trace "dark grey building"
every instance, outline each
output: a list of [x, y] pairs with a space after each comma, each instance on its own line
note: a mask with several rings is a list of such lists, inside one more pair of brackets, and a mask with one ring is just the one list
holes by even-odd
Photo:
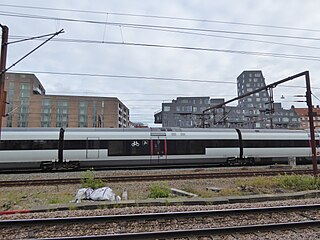
[[[299, 118], [293, 109], [283, 109], [280, 103], [273, 103], [273, 92], [264, 90], [239, 100], [237, 106], [225, 106], [222, 108], [212, 110], [206, 113], [203, 120], [202, 112], [206, 109], [224, 102], [225, 100], [221, 98], [217, 99], [208, 97], [179, 97], [170, 103], [163, 103], [161, 110], [154, 115], [155, 119], [155, 123], [161, 123], [163, 127], [182, 127], [186, 128], [201, 127], [203, 122], [206, 127], [227, 127], [250, 128], [300, 128]], [[244, 71], [238, 76], [237, 81], [238, 96], [265, 86], [265, 80], [261, 71]]]

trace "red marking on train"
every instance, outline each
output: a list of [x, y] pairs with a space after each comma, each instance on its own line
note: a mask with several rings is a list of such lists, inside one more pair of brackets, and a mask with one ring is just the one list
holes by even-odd
[[168, 140], [164, 139], [164, 154], [166, 157], [167, 153], [167, 141]]

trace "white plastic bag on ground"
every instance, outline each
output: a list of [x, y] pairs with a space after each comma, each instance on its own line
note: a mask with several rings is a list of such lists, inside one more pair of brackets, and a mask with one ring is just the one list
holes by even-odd
[[86, 199], [90, 199], [90, 196], [94, 190], [90, 188], [82, 188], [80, 189], [79, 189], [75, 197], [74, 202], [79, 203], [77, 202], [81, 202], [81, 200]]
[[116, 199], [116, 197], [112, 189], [108, 187], [102, 187], [104, 188], [99, 188], [93, 191], [90, 195], [90, 199], [95, 201], [100, 200], [104, 200], [115, 201]]

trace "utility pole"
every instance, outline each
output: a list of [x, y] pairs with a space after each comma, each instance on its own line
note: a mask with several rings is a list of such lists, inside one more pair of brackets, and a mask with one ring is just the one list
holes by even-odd
[[6, 100], [4, 88], [5, 86], [5, 76], [6, 64], [7, 52], [8, 34], [9, 30], [8, 27], [0, 24], [0, 25], [2, 29], [2, 37], [1, 48], [0, 67], [1, 74], [0, 77], [0, 141], [1, 139], [1, 133], [2, 123], [2, 119], [5, 115], [5, 108]]
[[309, 73], [307, 70], [305, 74], [306, 82], [306, 100], [308, 108], [309, 125], [310, 131], [310, 138], [311, 144], [312, 156], [313, 172], [314, 176], [317, 176], [318, 174], [317, 161], [316, 148], [315, 131], [314, 126], [314, 122], [313, 118], [315, 115], [313, 111], [312, 101], [311, 94], [310, 78]]

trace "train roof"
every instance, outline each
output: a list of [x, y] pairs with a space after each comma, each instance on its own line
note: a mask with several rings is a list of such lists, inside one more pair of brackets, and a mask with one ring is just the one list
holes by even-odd
[[[174, 127], [172, 128], [65, 128], [65, 132], [233, 132], [236, 130], [233, 128], [182, 128]], [[59, 132], [61, 128], [2, 128], [2, 132]], [[308, 131], [302, 130], [278, 129], [240, 129], [241, 132], [246, 133], [273, 133], [271, 132], [278, 133], [282, 133], [295, 132], [297, 133], [306, 132]]]

